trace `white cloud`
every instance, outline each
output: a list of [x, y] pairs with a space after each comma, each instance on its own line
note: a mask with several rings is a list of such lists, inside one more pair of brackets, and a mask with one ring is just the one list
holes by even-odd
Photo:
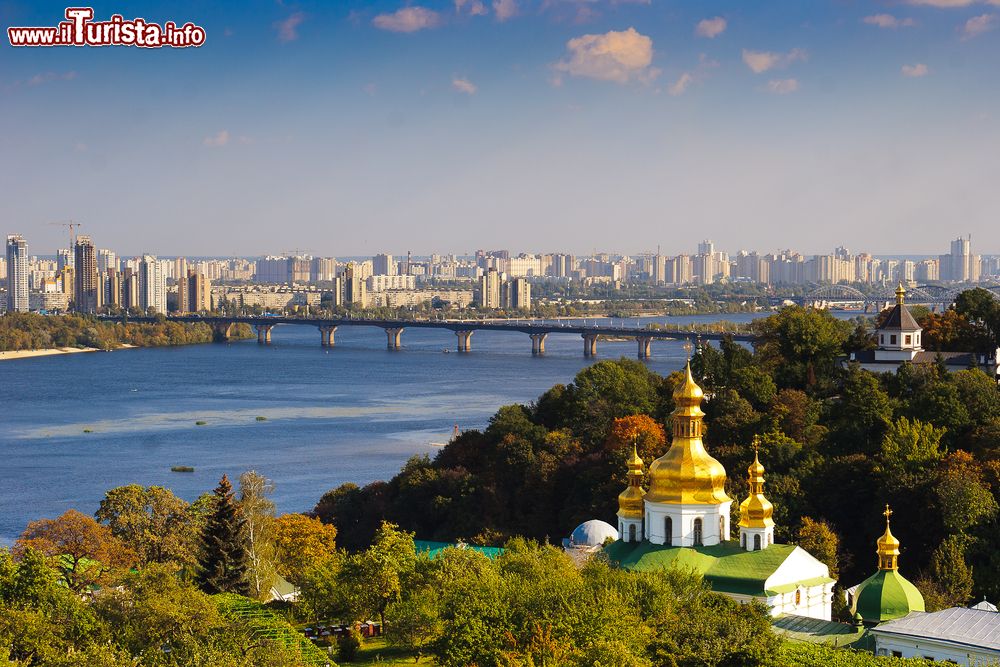
[[922, 63], [917, 63], [913, 65], [904, 65], [901, 67], [901, 71], [904, 77], [916, 78], [925, 76], [929, 73], [929, 69], [927, 65]]
[[[624, 31], [612, 31], [602, 34], [588, 34], [567, 41], [567, 56], [552, 67], [559, 72], [565, 72], [571, 75], [621, 83], [626, 83], [632, 80], [648, 82], [658, 77], [659, 70], [651, 66], [653, 54], [652, 39], [637, 32], [631, 27]], [[557, 77], [554, 82], [557, 86], [562, 81]]]
[[518, 6], [515, 0], [493, 0], [492, 5], [497, 21], [503, 22], [517, 15], [518, 11]]
[[277, 31], [279, 41], [286, 42], [293, 41], [298, 39], [297, 27], [305, 20], [305, 14], [302, 12], [295, 12], [283, 20], [275, 22], [274, 26]]
[[409, 33], [438, 26], [441, 18], [437, 12], [418, 6], [402, 7], [397, 12], [380, 14], [375, 17], [372, 22], [375, 27], [388, 31]]
[[466, 78], [462, 77], [452, 77], [452, 88], [457, 91], [469, 95], [474, 95], [477, 91], [477, 86]]
[[214, 135], [203, 138], [203, 145], [210, 147], [222, 147], [229, 143], [230, 137], [228, 130], [223, 129]]
[[970, 39], [990, 31], [997, 27], [997, 19], [996, 15], [990, 14], [984, 14], [967, 20], [962, 29], [963, 39]]
[[668, 89], [668, 93], [673, 96], [678, 96], [683, 94], [694, 80], [694, 78], [692, 74], [688, 72], [684, 72], [680, 76]]
[[697, 25], [695, 31], [698, 36], [709, 38], [713, 38], [719, 35], [727, 29], [727, 22], [725, 18], [721, 17], [715, 17], [708, 19], [702, 19]]
[[799, 84], [797, 80], [793, 78], [786, 79], [777, 79], [769, 81], [766, 88], [769, 92], [777, 94], [786, 94], [794, 92], [798, 90]]
[[745, 49], [742, 52], [742, 58], [744, 62], [756, 75], [775, 68], [783, 68], [797, 61], [803, 61], [807, 59], [807, 53], [805, 50], [796, 48], [785, 54], [772, 52], [756, 51]]
[[67, 81], [75, 79], [77, 74], [76, 71], [68, 71], [60, 73], [50, 71], [48, 72], [40, 73], [33, 76], [24, 83], [28, 86], [32, 87], [55, 81]]
[[488, 15], [488, 11], [482, 0], [454, 0], [455, 10], [456, 14], [461, 14], [466, 11], [471, 16]]
[[901, 27], [915, 27], [916, 21], [911, 18], [899, 18], [889, 14], [877, 14], [864, 17], [862, 20], [863, 23], [887, 29], [895, 29]]

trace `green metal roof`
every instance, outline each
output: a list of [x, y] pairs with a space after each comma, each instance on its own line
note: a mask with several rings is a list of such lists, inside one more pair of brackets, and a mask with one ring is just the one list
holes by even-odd
[[667, 569], [674, 567], [691, 570], [702, 575], [715, 591], [756, 596], [771, 594], [765, 587], [765, 582], [781, 565], [795, 549], [794, 545], [771, 545], [759, 551], [748, 551], [740, 547], [736, 541], [723, 542], [718, 545], [698, 547], [673, 547], [653, 544], [647, 541], [636, 543], [626, 543], [619, 540], [607, 546], [605, 552], [611, 561], [624, 569], [647, 570]]
[[917, 588], [895, 570], [881, 570], [859, 584], [855, 593], [852, 611], [859, 613], [866, 622], [880, 622], [904, 617], [913, 611], [925, 611], [923, 597]]
[[796, 615], [784, 614], [772, 621], [772, 626], [776, 634], [789, 641], [806, 643], [823, 644], [839, 647], [868, 648], [862, 645], [871, 642], [865, 642], [867, 629], [849, 624]]
[[491, 559], [494, 559], [504, 552], [502, 547], [491, 547], [474, 545], [421, 540], [413, 540], [417, 553], [427, 553], [429, 557], [433, 559], [440, 555], [443, 550], [447, 548], [460, 548], [472, 550], [482, 554]]

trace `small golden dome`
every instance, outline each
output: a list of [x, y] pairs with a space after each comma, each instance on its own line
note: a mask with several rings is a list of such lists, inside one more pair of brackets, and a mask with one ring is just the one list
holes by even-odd
[[641, 486], [643, 463], [642, 459], [638, 456], [635, 443], [633, 443], [633, 450], [627, 462], [628, 470], [629, 485], [619, 496], [619, 507], [618, 516], [622, 518], [639, 519], [643, 518], [645, 492]]
[[899, 282], [897, 287], [895, 291], [896, 298], [896, 302], [899, 306], [904, 304], [906, 291], [901, 282]]
[[891, 533], [890, 526], [890, 518], [893, 513], [887, 503], [883, 514], [886, 518], [886, 526], [884, 534], [877, 541], [877, 551], [879, 562], [879, 568], [882, 570], [898, 570], [898, 557], [900, 553], [900, 541]]
[[704, 394], [701, 388], [695, 383], [688, 363], [684, 382], [673, 394], [676, 407], [672, 414], [672, 443], [667, 452], [651, 464], [649, 472], [651, 483], [647, 499], [652, 502], [702, 504], [719, 504], [732, 501], [725, 493], [726, 473], [724, 467], [707, 452], [702, 441], [702, 421], [704, 414], [700, 407]]
[[765, 470], [760, 462], [758, 453], [759, 439], [755, 437], [754, 441], [755, 459], [748, 469], [749, 496], [740, 504], [740, 519], [739, 526], [746, 528], [766, 528], [774, 525], [773, 517], [773, 506], [766, 498], [763, 493], [764, 475]]

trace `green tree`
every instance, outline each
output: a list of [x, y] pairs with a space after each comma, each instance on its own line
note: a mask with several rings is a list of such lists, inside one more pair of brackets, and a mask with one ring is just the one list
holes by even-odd
[[202, 590], [210, 594], [230, 592], [246, 595], [250, 590], [247, 580], [247, 543], [245, 529], [245, 522], [234, 499], [232, 487], [226, 475], [224, 474], [214, 492], [215, 499], [213, 511], [205, 523], [201, 536], [202, 550], [199, 560], [199, 569], [196, 580]]
[[984, 480], [982, 470], [969, 453], [958, 451], [949, 455], [945, 461], [935, 489], [939, 505], [939, 510], [945, 529], [951, 533], [965, 533], [978, 524], [995, 516], [998, 511], [998, 504]]
[[941, 458], [940, 443], [946, 430], [915, 419], [911, 421], [904, 416], [891, 423], [883, 437], [881, 453], [881, 464], [886, 475], [896, 475], [901, 472], [912, 473], [935, 466]]
[[386, 634], [388, 642], [415, 655], [415, 662], [419, 662], [433, 641], [439, 637], [442, 629], [438, 602], [434, 589], [424, 588], [390, 605], [387, 614], [392, 620]]
[[412, 534], [400, 530], [393, 524], [383, 522], [376, 533], [374, 542], [367, 550], [344, 559], [339, 579], [343, 587], [346, 600], [355, 620], [362, 620], [376, 614], [386, 629], [386, 611], [390, 605], [401, 599], [408, 579], [414, 572], [417, 560]]
[[834, 371], [836, 357], [844, 352], [844, 345], [848, 339], [851, 329], [850, 323], [835, 318], [826, 310], [807, 309], [799, 307], [788, 307], [767, 318], [756, 320], [751, 324], [758, 337], [755, 345], [759, 356], [773, 371], [781, 386], [813, 387], [819, 381], [831, 377]]
[[192, 518], [188, 511], [188, 504], [163, 487], [132, 484], [114, 488], [106, 492], [95, 515], [96, 519], [108, 525], [113, 535], [134, 548], [140, 563], [159, 563], [172, 562], [188, 566], [195, 562], [195, 549], [197, 538]]
[[845, 379], [840, 399], [833, 407], [832, 414], [833, 435], [841, 452], [874, 455], [880, 450], [881, 444], [892, 418], [893, 410], [890, 398], [873, 375], [853, 366], [849, 371]]
[[971, 597], [973, 584], [972, 572], [965, 561], [966, 539], [959, 535], [951, 535], [944, 540], [932, 554], [930, 566], [930, 577], [940, 588], [944, 596], [943, 602], [946, 607], [965, 606]]

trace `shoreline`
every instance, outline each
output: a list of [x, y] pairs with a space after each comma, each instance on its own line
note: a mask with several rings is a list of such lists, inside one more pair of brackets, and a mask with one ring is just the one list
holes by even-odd
[[[66, 354], [97, 352], [104, 351], [98, 348], [87, 348], [64, 347], [60, 348], [51, 348], [32, 350], [24, 350], [0, 351], [0, 361], [41, 357]], [[137, 347], [130, 344], [121, 344], [117, 349], [131, 349]]]

